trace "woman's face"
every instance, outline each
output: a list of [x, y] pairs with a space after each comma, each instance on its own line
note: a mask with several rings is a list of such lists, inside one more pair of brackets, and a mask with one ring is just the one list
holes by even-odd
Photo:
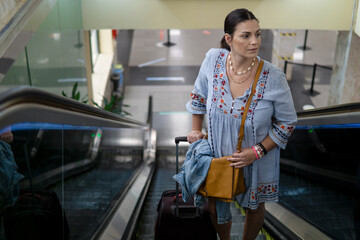
[[232, 54], [236, 54], [242, 57], [247, 58], [253, 58], [257, 56], [260, 47], [261, 41], [260, 27], [258, 21], [254, 20], [247, 20], [237, 24], [234, 32], [232, 38], [230, 34], [225, 34], [225, 38], [232, 51]]

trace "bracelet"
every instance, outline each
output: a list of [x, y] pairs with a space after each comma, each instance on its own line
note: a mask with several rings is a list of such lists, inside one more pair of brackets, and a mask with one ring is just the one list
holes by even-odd
[[265, 154], [265, 153], [261, 147], [257, 144], [258, 145], [254, 145], [252, 148], [254, 151], [257, 158], [258, 159], [264, 156]]
[[256, 151], [255, 146], [252, 146], [252, 150], [253, 149], [257, 159], [259, 159], [257, 152], [257, 149]]
[[257, 144], [261, 147], [261, 148], [264, 153], [265, 156], [267, 154], [267, 150], [266, 149], [261, 142]]
[[264, 152], [262, 150], [260, 146], [256, 145], [254, 146], [258, 154], [259, 158], [263, 157], [264, 156]]

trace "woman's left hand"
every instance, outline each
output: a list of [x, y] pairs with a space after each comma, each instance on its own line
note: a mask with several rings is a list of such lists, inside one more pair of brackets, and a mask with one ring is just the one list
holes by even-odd
[[231, 162], [230, 166], [237, 168], [242, 168], [249, 165], [255, 161], [256, 160], [256, 156], [252, 148], [245, 148], [240, 152], [237, 151], [233, 153], [231, 158], [227, 158], [229, 159], [227, 160]]

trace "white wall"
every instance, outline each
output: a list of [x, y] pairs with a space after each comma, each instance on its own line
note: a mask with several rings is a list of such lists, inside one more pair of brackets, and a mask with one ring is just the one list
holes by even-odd
[[354, 28], [355, 33], [359, 36], [360, 36], [360, 8], [359, 4], [360, 6], [359, 0], [357, 2], [357, 6], [358, 10], [357, 8], [356, 20]]
[[168, 28], [173, 29], [198, 29], [223, 28], [223, 22], [226, 15], [231, 11], [237, 8], [247, 8], [252, 11], [259, 19], [262, 28], [276, 28], [336, 30], [350, 30], [354, 0], [261, 0], [120, 0], [82, 0], [83, 16], [84, 29], [164, 29]]

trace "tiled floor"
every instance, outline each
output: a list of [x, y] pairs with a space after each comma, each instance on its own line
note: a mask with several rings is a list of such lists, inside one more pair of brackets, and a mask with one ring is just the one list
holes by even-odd
[[165, 47], [162, 43], [167, 41], [167, 30], [135, 30], [134, 35], [130, 59], [130, 66], [137, 66], [144, 63], [160, 59], [161, 58], [165, 58], [165, 60], [151, 65], [152, 66], [199, 66], [203, 60], [207, 51], [211, 48], [218, 47], [222, 36], [222, 31], [217, 29], [218, 30], [170, 30], [170, 41], [176, 44], [171, 47]]

